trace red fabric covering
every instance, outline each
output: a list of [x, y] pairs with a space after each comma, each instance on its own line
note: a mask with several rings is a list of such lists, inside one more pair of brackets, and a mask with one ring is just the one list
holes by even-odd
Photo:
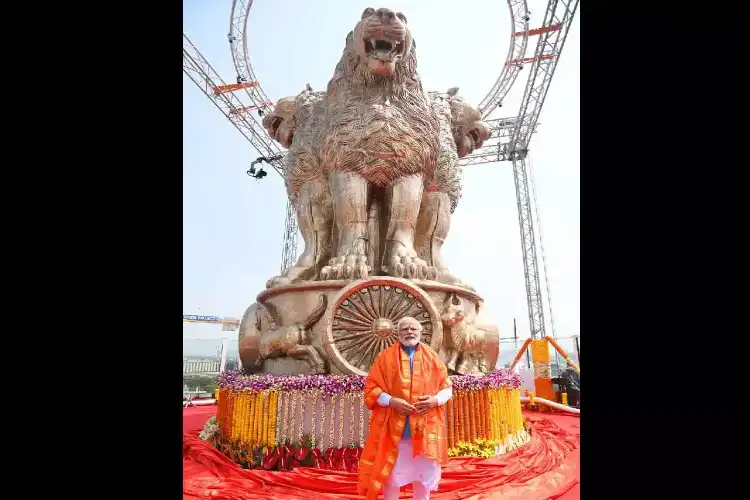
[[[435, 500], [463, 499], [480, 500], [513, 497], [534, 500], [556, 499], [573, 500], [578, 498], [580, 445], [578, 416], [530, 413], [525, 413], [532, 425], [532, 441], [512, 453], [490, 459], [468, 458], [454, 458], [444, 467], [439, 489], [430, 496]], [[188, 499], [208, 496], [229, 500], [258, 500], [271, 498], [296, 500], [329, 498], [346, 499], [362, 499], [356, 493], [357, 474], [321, 470], [310, 468], [300, 468], [290, 472], [282, 472], [242, 469], [210, 445], [197, 439], [197, 432], [203, 425], [186, 424], [183, 444], [184, 498]], [[186, 409], [183, 414], [193, 422], [199, 419], [207, 420], [212, 413], [204, 407]], [[401, 498], [412, 498], [410, 488], [402, 491]]]

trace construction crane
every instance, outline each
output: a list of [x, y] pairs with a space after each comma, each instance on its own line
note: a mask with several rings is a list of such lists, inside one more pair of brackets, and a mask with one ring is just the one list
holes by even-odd
[[[519, 220], [530, 331], [533, 339], [546, 337], [543, 297], [540, 280], [532, 198], [533, 180], [528, 160], [529, 142], [538, 125], [539, 116], [578, 4], [578, 0], [548, 0], [541, 26], [530, 30], [529, 23], [531, 17], [526, 0], [506, 0], [512, 23], [509, 51], [502, 63], [500, 75], [478, 107], [491, 129], [491, 135], [483, 148], [461, 160], [460, 165], [464, 166], [501, 161], [512, 161]], [[268, 158], [282, 154], [253, 117], [248, 120], [256, 125], [251, 134], [244, 133], [248, 123], [233, 117], [247, 117], [244, 108], [261, 110], [271, 102], [263, 90], [251, 66], [247, 41], [247, 27], [252, 0], [233, 0], [228, 38], [237, 75], [237, 91], [247, 97], [248, 104], [235, 104], [230, 108], [222, 98], [226, 93], [206, 92], [207, 85], [199, 83], [212, 78], [226, 85], [194, 47], [190, 45], [201, 61], [202, 79], [190, 77], [222, 111], [261, 154]], [[515, 117], [488, 119], [502, 106], [503, 100], [525, 65], [530, 65], [527, 82], [518, 113]], [[294, 206], [287, 204], [282, 259], [282, 270], [292, 265], [296, 257], [296, 242], [297, 224]], [[532, 57], [526, 57], [529, 37], [539, 37]], [[273, 164], [283, 178], [283, 160], [279, 159]], [[547, 297], [554, 336], [554, 320], [551, 313], [551, 299], [547, 285]], [[541, 245], [541, 252], [544, 261], [544, 251]]]

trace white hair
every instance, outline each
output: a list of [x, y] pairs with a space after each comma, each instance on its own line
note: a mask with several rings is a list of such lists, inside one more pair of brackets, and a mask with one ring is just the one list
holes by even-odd
[[422, 326], [419, 322], [419, 321], [412, 317], [407, 316], [400, 319], [397, 324], [397, 330], [400, 330], [402, 325], [406, 323], [412, 323], [416, 325], [420, 331], [422, 330]]

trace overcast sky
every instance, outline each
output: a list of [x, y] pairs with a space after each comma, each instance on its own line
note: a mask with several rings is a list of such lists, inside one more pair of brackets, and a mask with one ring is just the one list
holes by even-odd
[[[183, 77], [183, 313], [240, 317], [262, 289], [267, 279], [279, 273], [286, 198], [282, 180], [274, 172], [258, 182], [244, 173], [258, 154], [190, 79]], [[269, 0], [254, 2], [247, 35], [253, 68], [266, 93], [273, 100], [299, 93], [309, 82], [317, 91], [325, 88], [342, 53], [344, 40], [365, 8], [385, 6], [404, 13], [418, 45], [418, 67], [426, 90], [445, 90], [456, 85], [467, 100], [478, 105], [499, 75], [508, 50], [510, 26], [507, 3], [485, 0], [392, 1], [382, 6], [358, 0]], [[540, 126], [530, 145], [557, 337], [580, 333], [580, 136], [579, 21], [575, 19], [540, 117]], [[511, 336], [515, 317], [520, 338], [529, 335], [518, 217], [511, 163], [504, 162], [467, 167], [464, 171], [464, 195], [454, 215], [443, 255], [452, 273], [475, 286], [504, 336]], [[236, 79], [227, 39], [231, 0], [184, 0], [183, 30], [227, 83]], [[523, 72], [495, 117], [516, 116], [528, 72]], [[215, 325], [184, 324], [183, 335], [189, 338], [217, 338], [228, 335]], [[533, 28], [541, 23], [546, 1], [529, 0]], [[535, 37], [528, 43], [531, 51], [535, 45]]]

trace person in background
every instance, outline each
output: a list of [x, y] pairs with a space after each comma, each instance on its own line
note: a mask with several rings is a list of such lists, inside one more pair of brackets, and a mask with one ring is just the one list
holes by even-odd
[[428, 500], [431, 492], [436, 490], [441, 477], [441, 466], [448, 462], [445, 415], [442, 407], [452, 396], [452, 389], [446, 366], [431, 348], [420, 343], [422, 326], [415, 318], [403, 317], [396, 326], [398, 341], [378, 355], [365, 381], [365, 403], [372, 412], [369, 434], [359, 461], [358, 492], [371, 500], [375, 500], [382, 488], [385, 500], [398, 500], [401, 487], [413, 482], [413, 500]]
[[566, 387], [566, 391], [568, 395], [568, 402], [569, 406], [574, 406], [578, 408], [580, 407], [580, 376], [573, 361], [568, 359], [566, 368], [561, 375]]

